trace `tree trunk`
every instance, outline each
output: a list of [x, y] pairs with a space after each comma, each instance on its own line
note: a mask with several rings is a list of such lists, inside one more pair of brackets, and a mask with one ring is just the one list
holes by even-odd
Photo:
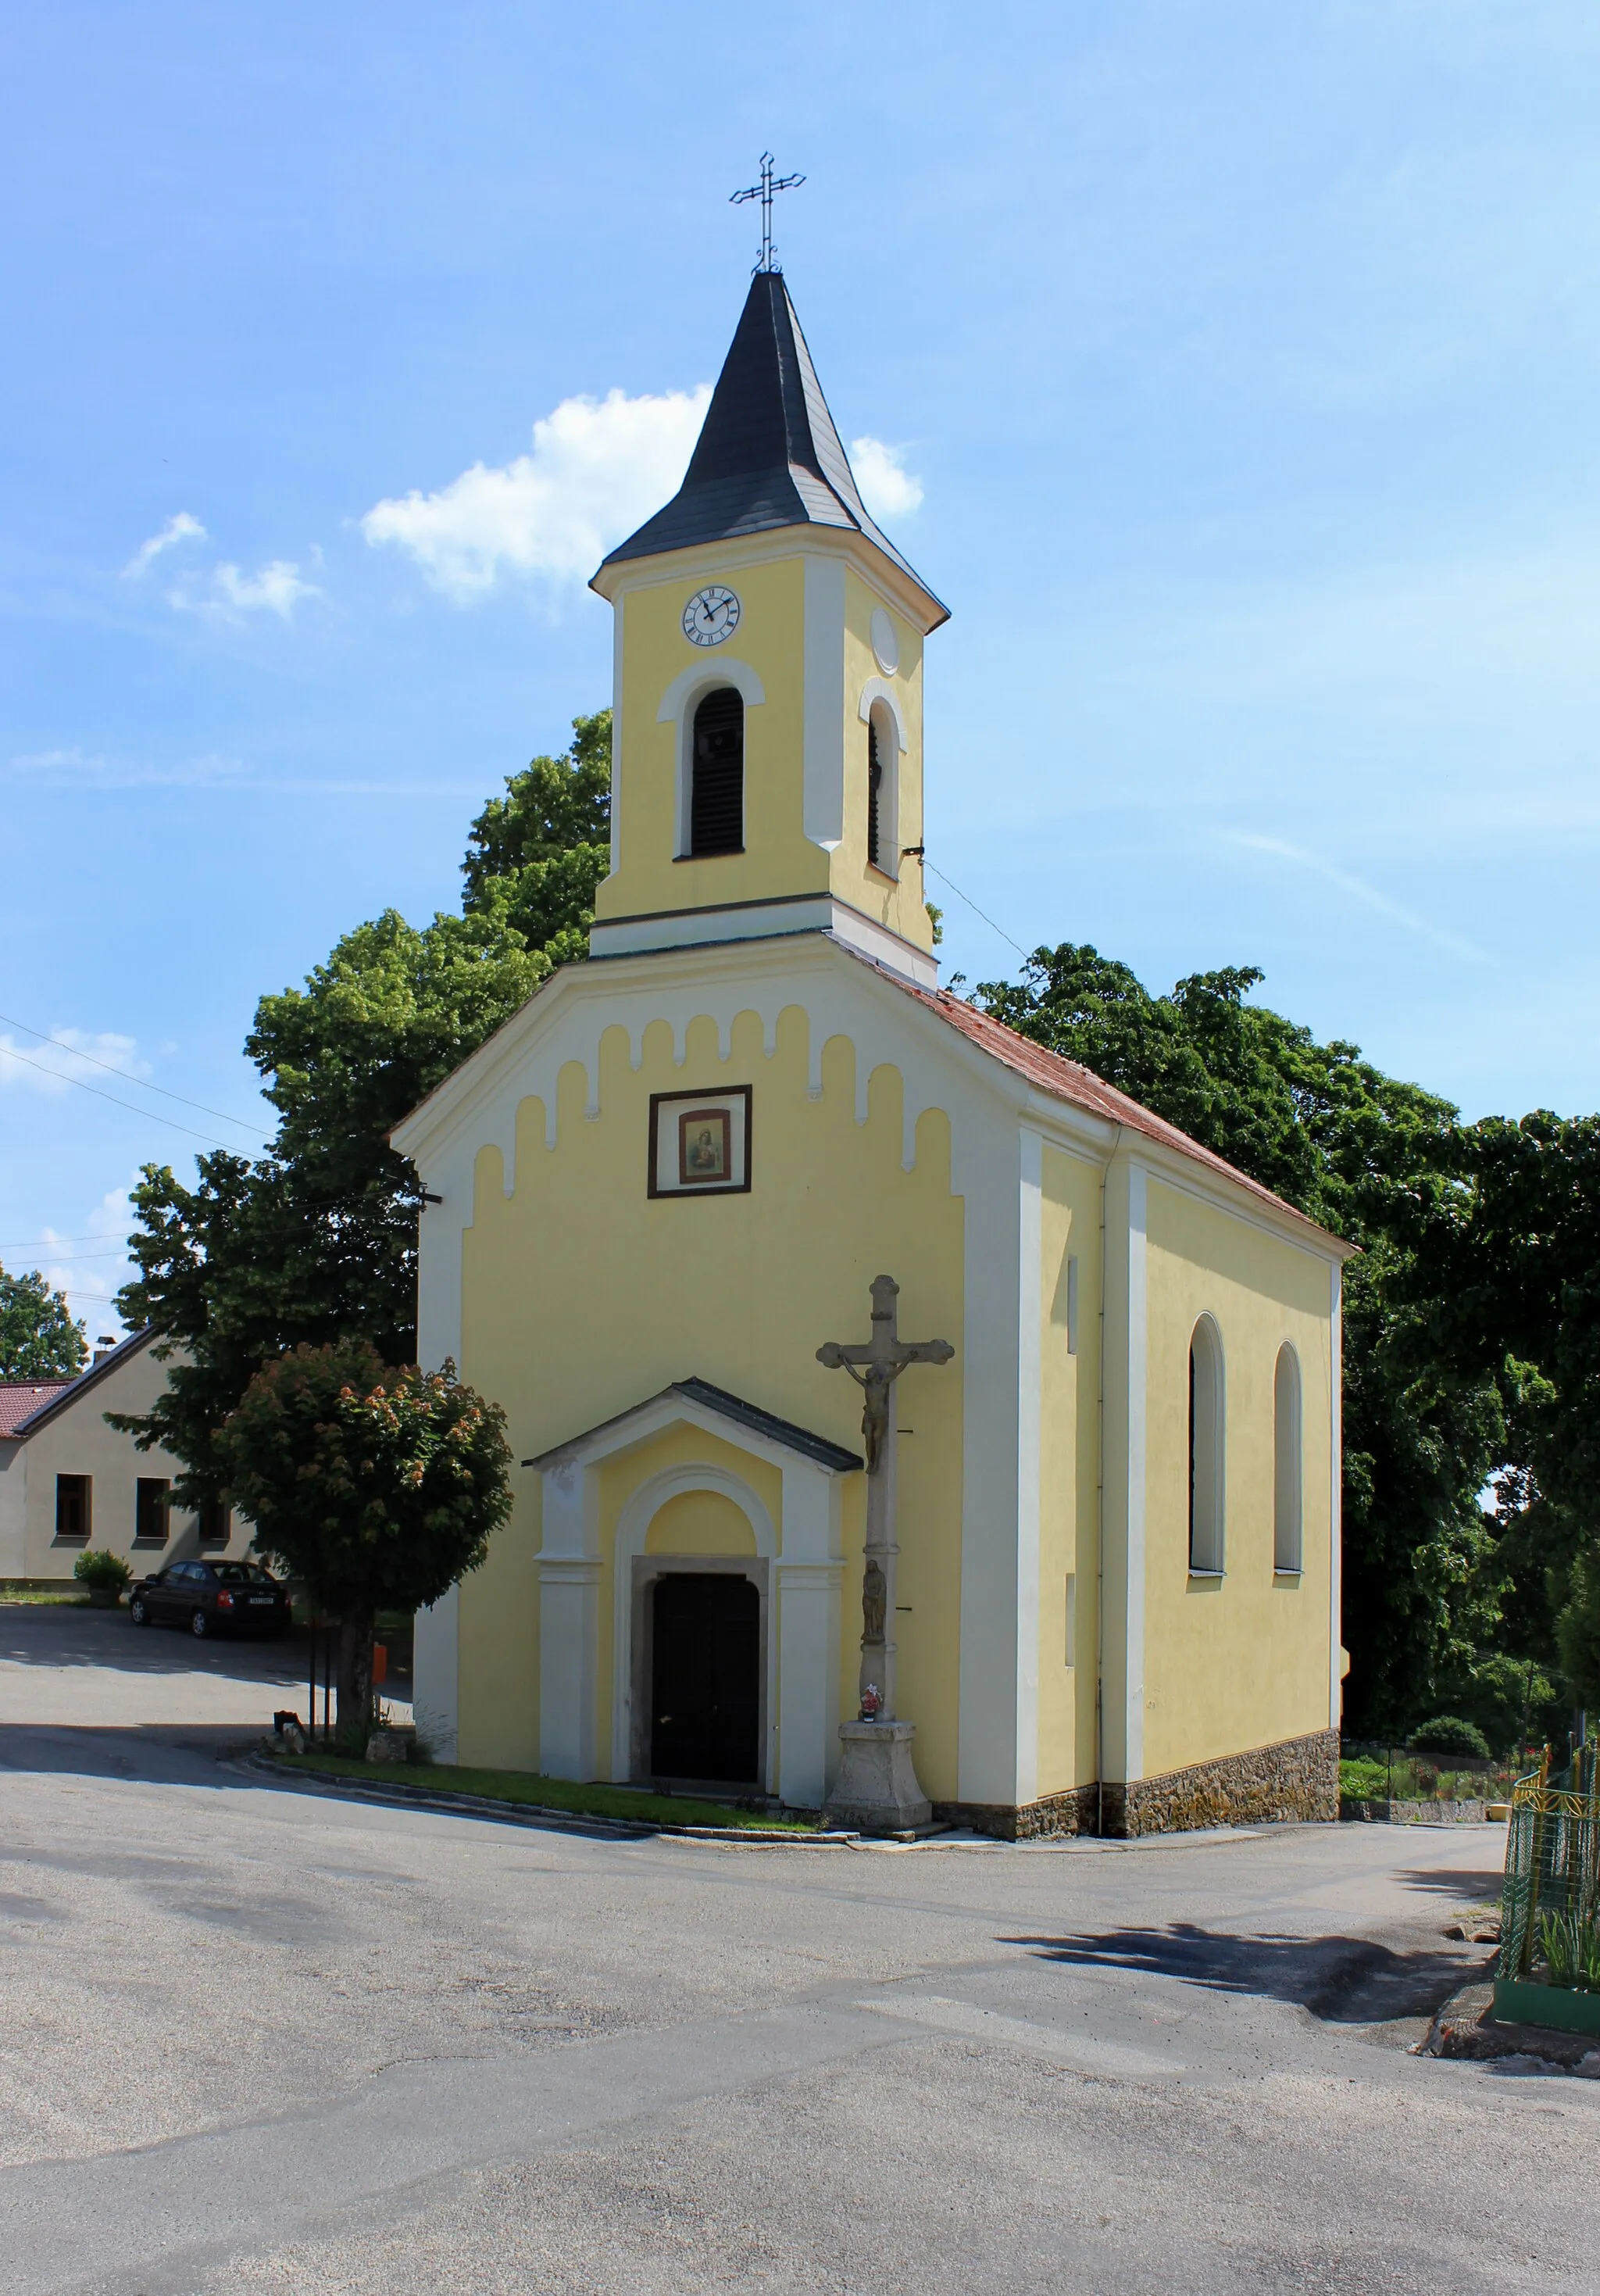
[[375, 1617], [371, 1609], [347, 1614], [340, 1622], [338, 1668], [338, 1743], [342, 1751], [363, 1755], [373, 1716], [372, 1652]]

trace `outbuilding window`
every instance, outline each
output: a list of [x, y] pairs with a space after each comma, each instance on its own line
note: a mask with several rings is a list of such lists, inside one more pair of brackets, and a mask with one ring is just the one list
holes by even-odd
[[135, 1536], [137, 1542], [143, 1545], [164, 1544], [168, 1537], [170, 1488], [169, 1479], [140, 1477], [136, 1480]]
[[693, 725], [689, 851], [692, 858], [733, 853], [743, 850], [744, 701], [737, 689], [722, 686], [707, 694], [697, 707]]
[[63, 1473], [56, 1476], [55, 1538], [61, 1543], [86, 1544], [92, 1533], [92, 1479], [89, 1475]]
[[1194, 1575], [1220, 1576], [1224, 1567], [1225, 1471], [1224, 1365], [1220, 1332], [1211, 1316], [1203, 1316], [1195, 1326], [1189, 1349], [1188, 1396], [1189, 1570]]
[[1278, 1350], [1274, 1384], [1274, 1570], [1279, 1574], [1298, 1574], [1302, 1568], [1302, 1379], [1294, 1348], [1286, 1342]]

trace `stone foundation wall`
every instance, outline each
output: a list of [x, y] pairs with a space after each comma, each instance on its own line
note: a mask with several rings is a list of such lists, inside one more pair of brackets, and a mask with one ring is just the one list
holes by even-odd
[[1101, 1790], [1092, 1784], [1043, 1798], [1031, 1804], [1019, 1806], [951, 1802], [934, 1804], [934, 1816], [937, 1823], [962, 1825], [1010, 1841], [1095, 1833]]
[[1339, 1732], [1328, 1729], [1124, 1785], [1107, 1783], [1104, 1789], [1105, 1833], [1122, 1838], [1235, 1824], [1292, 1820], [1332, 1822], [1339, 1818]]
[[1013, 1841], [1103, 1832], [1107, 1837], [1123, 1838], [1243, 1823], [1336, 1820], [1340, 1814], [1339, 1733], [1329, 1729], [1134, 1783], [1089, 1784], [1020, 1806], [935, 1802], [934, 1818]]

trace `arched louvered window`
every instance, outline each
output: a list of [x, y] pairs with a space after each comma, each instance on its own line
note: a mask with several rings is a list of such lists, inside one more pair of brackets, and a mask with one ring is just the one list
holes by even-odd
[[883, 768], [878, 723], [875, 716], [869, 719], [868, 736], [868, 858], [869, 865], [881, 870], [883, 866], [882, 852]]
[[1293, 1347], [1286, 1342], [1278, 1352], [1274, 1390], [1274, 1567], [1276, 1573], [1298, 1574], [1302, 1569], [1302, 1384], [1298, 1358]]
[[692, 770], [689, 849], [692, 857], [732, 853], [743, 850], [744, 703], [738, 690], [722, 686], [707, 694], [698, 706], [693, 723]]
[[1224, 1365], [1220, 1333], [1211, 1316], [1203, 1316], [1195, 1327], [1190, 1342], [1188, 1374], [1189, 1569], [1193, 1574], [1220, 1575], [1224, 1566], [1225, 1471]]
[[899, 874], [896, 769], [899, 750], [898, 735], [894, 719], [880, 700], [873, 703], [868, 717], [867, 824], [867, 858], [869, 867], [893, 878]]

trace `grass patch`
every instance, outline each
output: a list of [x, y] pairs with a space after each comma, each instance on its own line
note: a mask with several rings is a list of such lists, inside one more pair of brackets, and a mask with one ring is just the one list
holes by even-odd
[[581, 1784], [518, 1772], [431, 1764], [410, 1764], [394, 1768], [329, 1754], [273, 1756], [286, 1768], [381, 1784], [395, 1784], [436, 1792], [461, 1793], [555, 1809], [575, 1815], [682, 1824], [809, 1833], [816, 1831], [813, 1822], [793, 1817], [771, 1817], [752, 1811], [675, 1795], [668, 1796], [605, 1784]]
[[0, 1604], [7, 1606], [17, 1605], [88, 1607], [87, 1595], [76, 1589], [71, 1591], [0, 1586]]

